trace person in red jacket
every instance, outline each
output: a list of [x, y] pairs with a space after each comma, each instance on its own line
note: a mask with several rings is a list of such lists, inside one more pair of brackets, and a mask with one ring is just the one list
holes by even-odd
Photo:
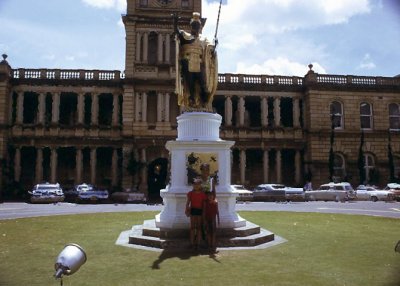
[[206, 226], [207, 240], [209, 250], [215, 253], [217, 244], [216, 240], [217, 222], [218, 220], [218, 226], [220, 223], [219, 213], [218, 206], [218, 202], [216, 198], [215, 192], [207, 192], [207, 200], [204, 201], [203, 212], [203, 220]]
[[195, 178], [193, 182], [193, 189], [187, 193], [187, 199], [185, 212], [186, 216], [190, 217], [190, 242], [192, 248], [197, 249], [200, 243], [202, 230], [202, 219], [204, 202], [207, 198], [206, 194], [202, 191], [202, 180], [199, 178]]

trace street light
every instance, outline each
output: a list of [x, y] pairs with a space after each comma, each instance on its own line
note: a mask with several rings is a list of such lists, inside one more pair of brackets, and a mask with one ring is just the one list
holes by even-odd
[[85, 252], [80, 246], [76, 244], [70, 243], [65, 246], [58, 256], [56, 262], [54, 266], [55, 268], [55, 272], [54, 276], [56, 279], [60, 279], [60, 285], [63, 285], [62, 278], [63, 275], [71, 275], [77, 271], [80, 267], [82, 265], [86, 262], [87, 258]]

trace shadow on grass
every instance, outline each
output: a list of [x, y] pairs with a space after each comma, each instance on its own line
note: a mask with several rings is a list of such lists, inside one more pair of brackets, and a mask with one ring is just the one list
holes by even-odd
[[211, 259], [218, 263], [221, 263], [219, 259], [218, 258], [218, 252], [214, 253], [210, 253], [207, 249], [202, 249], [196, 250], [189, 249], [185, 250], [163, 250], [157, 259], [153, 263], [151, 267], [154, 271], [160, 269], [160, 266], [165, 260], [170, 259], [178, 258], [181, 260], [188, 260], [192, 258], [192, 257], [208, 255], [210, 259]]

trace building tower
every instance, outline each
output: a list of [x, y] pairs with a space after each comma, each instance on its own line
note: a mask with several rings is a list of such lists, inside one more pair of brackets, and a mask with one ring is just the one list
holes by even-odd
[[[132, 187], [132, 174], [127, 174], [126, 167], [133, 153], [136, 160], [143, 162], [152, 162], [155, 158], [163, 157], [158, 151], [168, 156], [164, 146], [166, 138], [174, 138], [176, 134], [176, 118], [180, 113], [175, 94], [175, 45], [172, 14], [177, 13], [180, 17], [179, 26], [186, 29], [194, 11], [201, 12], [201, 0], [127, 0], [127, 14], [123, 16], [126, 33], [125, 73], [122, 115], [123, 121], [122, 134], [125, 139], [123, 149], [124, 162], [122, 184], [124, 188]], [[147, 174], [143, 168], [139, 186], [140, 191], [146, 191], [147, 187], [145, 180]], [[156, 153], [152, 151], [149, 145], [158, 150]], [[162, 138], [162, 140], [154, 140], [154, 138]], [[134, 140], [140, 136], [141, 140]]]

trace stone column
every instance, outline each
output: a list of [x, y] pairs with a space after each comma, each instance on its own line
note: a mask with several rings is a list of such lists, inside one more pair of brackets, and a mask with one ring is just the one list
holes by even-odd
[[141, 49], [142, 41], [142, 37], [141, 33], [138, 32], [136, 35], [136, 60], [137, 62], [141, 62]]
[[135, 102], [135, 106], [134, 121], [136, 122], [140, 122], [141, 120], [141, 93], [136, 93], [135, 96], [134, 100]]
[[78, 96], [77, 108], [78, 114], [78, 125], [80, 125], [84, 124], [84, 93], [79, 93]]
[[299, 150], [296, 150], [295, 153], [295, 181], [296, 185], [299, 185], [301, 180], [301, 155]]
[[141, 121], [143, 122], [147, 122], [147, 93], [143, 92], [142, 95], [142, 116]]
[[239, 99], [238, 107], [239, 113], [239, 126], [242, 127], [244, 126], [245, 110], [245, 101], [244, 97], [240, 96]]
[[162, 33], [159, 33], [158, 36], [158, 51], [157, 53], [158, 55], [157, 60], [158, 58], [158, 63], [163, 63], [163, 41], [164, 37]]
[[280, 102], [280, 98], [275, 98], [274, 101], [274, 119], [275, 127], [280, 127], [281, 123], [281, 118]]
[[162, 116], [163, 102], [162, 93], [159, 92], [157, 95], [157, 122], [161, 122], [162, 120]]
[[262, 97], [261, 100], [261, 126], [263, 127], [267, 127], [268, 125], [268, 104], [267, 99], [266, 97]]
[[165, 122], [170, 122], [170, 95], [167, 91], [167, 93], [165, 93], [165, 101], [164, 99], [165, 111], [164, 118]]
[[100, 95], [96, 94], [92, 94], [92, 99], [91, 116], [91, 124], [94, 125], [98, 125], [98, 111], [99, 111], [98, 96]]
[[18, 146], [15, 150], [14, 165], [14, 181], [18, 182], [20, 181], [21, 173], [21, 150]]
[[225, 125], [228, 126], [232, 126], [232, 101], [231, 96], [227, 96], [226, 98], [225, 96]]
[[44, 124], [45, 110], [45, 98], [46, 94], [44, 93], [40, 93], [39, 96], [38, 113], [38, 123], [40, 124]]
[[90, 151], [90, 177], [91, 183], [95, 185], [96, 183], [96, 172], [97, 158], [96, 154], [97, 149], [96, 148], [92, 148]]
[[43, 152], [42, 148], [37, 148], [36, 150], [37, 154], [36, 159], [36, 165], [35, 169], [36, 177], [36, 182], [38, 183], [42, 182], [43, 178]]
[[241, 184], [245, 184], [245, 179], [246, 161], [246, 150], [242, 149], [240, 151], [240, 180]]
[[119, 95], [117, 94], [113, 94], [113, 102], [112, 125], [114, 126], [118, 126], [119, 120]]
[[52, 123], [54, 124], [58, 124], [59, 120], [59, 116], [60, 100], [60, 95], [59, 93], [55, 93], [53, 94], [52, 111]]
[[75, 157], [76, 163], [76, 182], [74, 183], [78, 184], [82, 183], [82, 179], [83, 161], [83, 156], [82, 149], [80, 148], [76, 148], [76, 159]]
[[294, 98], [293, 101], [293, 126], [296, 128], [300, 127], [300, 115], [299, 100], [298, 98]]
[[264, 179], [263, 183], [268, 183], [269, 181], [269, 150], [264, 150], [263, 155], [263, 179]]
[[50, 161], [51, 174], [50, 179], [52, 183], [56, 183], [57, 181], [57, 171], [58, 159], [57, 148], [51, 148], [51, 163]]
[[111, 175], [112, 186], [117, 186], [117, 182], [118, 166], [118, 154], [117, 149], [114, 148], [113, 150], [112, 157]]
[[22, 92], [18, 92], [17, 95], [17, 112], [16, 123], [19, 124], [23, 124], [23, 111], [24, 93]]
[[277, 179], [277, 183], [281, 183], [282, 181], [282, 163], [281, 150], [276, 150], [276, 169]]
[[170, 35], [168, 34], [166, 34], [165, 39], [165, 57], [164, 61], [167, 63], [170, 63], [171, 52], [170, 47]]

